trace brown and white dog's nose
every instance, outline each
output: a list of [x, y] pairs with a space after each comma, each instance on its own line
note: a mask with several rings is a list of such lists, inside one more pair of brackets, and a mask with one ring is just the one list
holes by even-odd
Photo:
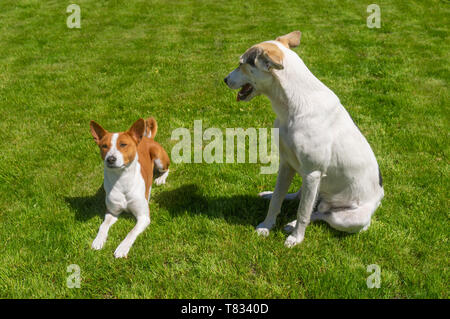
[[106, 160], [108, 164], [114, 164], [116, 162], [117, 158], [115, 156], [111, 155], [112, 156], [109, 156]]

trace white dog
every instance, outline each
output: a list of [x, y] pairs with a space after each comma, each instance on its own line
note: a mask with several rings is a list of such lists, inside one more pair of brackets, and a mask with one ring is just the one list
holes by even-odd
[[237, 96], [237, 101], [248, 101], [257, 95], [264, 94], [271, 100], [272, 107], [277, 116], [274, 126], [279, 128], [280, 167], [273, 196], [267, 192], [260, 194], [271, 199], [267, 215], [264, 221], [257, 226], [256, 230], [261, 235], [267, 236], [270, 230], [275, 224], [284, 198], [294, 198], [296, 194], [285, 196], [296, 172], [301, 175], [303, 183], [299, 193], [300, 200], [296, 220], [288, 224], [286, 229], [291, 232], [285, 242], [286, 247], [291, 247], [303, 241], [306, 228], [310, 221], [323, 220], [338, 230], [353, 233], [369, 228], [372, 215], [379, 205], [384, 195], [380, 171], [372, 149], [334, 93], [312, 74], [292, 48], [300, 44], [301, 32], [295, 31], [274, 40], [260, 43], [251, 47], [240, 57], [240, 65], [225, 78], [226, 84], [232, 89], [241, 88]]

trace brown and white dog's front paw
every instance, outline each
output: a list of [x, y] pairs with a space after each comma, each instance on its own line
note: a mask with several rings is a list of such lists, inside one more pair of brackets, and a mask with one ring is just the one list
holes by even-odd
[[91, 248], [95, 250], [99, 250], [103, 248], [105, 241], [106, 243], [106, 238], [97, 236], [92, 243]]

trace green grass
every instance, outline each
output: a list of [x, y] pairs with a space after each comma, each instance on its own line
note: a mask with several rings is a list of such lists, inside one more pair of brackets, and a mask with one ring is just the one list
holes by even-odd
[[[381, 29], [368, 29], [366, 23], [368, 2], [360, 1], [144, 1], [76, 1], [81, 7], [81, 29], [66, 28], [66, 7], [74, 1], [0, 1], [0, 222], [0, 297], [7, 298], [424, 298], [448, 298], [449, 276], [449, 37], [450, 2], [446, 1], [376, 1], [381, 9]], [[181, 126], [192, 129], [194, 120], [203, 120], [203, 127], [271, 127], [275, 116], [266, 97], [257, 97], [249, 103], [236, 103], [236, 93], [227, 88], [222, 79], [237, 65], [239, 56], [251, 45], [299, 29], [303, 33], [301, 45], [296, 50], [314, 74], [337, 94], [374, 149], [384, 178], [385, 197], [368, 231], [357, 235], [343, 235], [322, 222], [309, 225], [304, 242], [291, 250], [284, 248], [283, 224], [294, 218], [297, 203], [285, 203], [276, 228], [268, 238], [259, 238], [253, 229], [265, 216], [269, 203], [256, 197], [257, 192], [274, 189], [276, 175], [259, 175], [260, 164], [173, 164], [167, 185], [154, 187], [150, 205], [152, 225], [138, 238], [127, 259], [115, 260], [112, 253], [136, 222], [124, 214], [113, 227], [103, 251], [89, 249], [103, 218], [104, 204], [102, 163], [89, 132], [89, 120], [94, 119], [110, 130], [126, 130], [138, 117], [154, 116], [159, 124], [157, 139], [169, 152], [175, 143], [170, 139], [172, 130]], [[81, 289], [70, 289], [66, 287], [67, 265], [78, 264], [81, 268]], [[366, 266], [377, 263], [381, 268], [381, 289], [368, 289]], [[295, 191], [302, 183], [297, 176], [290, 190]]]

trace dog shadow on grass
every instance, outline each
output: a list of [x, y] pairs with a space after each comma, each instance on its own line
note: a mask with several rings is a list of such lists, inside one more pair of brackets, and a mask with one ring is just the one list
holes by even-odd
[[106, 210], [105, 199], [105, 192], [102, 184], [98, 189], [95, 194], [91, 196], [69, 197], [65, 197], [66, 204], [67, 202], [75, 212], [75, 219], [79, 221], [86, 221], [96, 216], [100, 216], [103, 218]]
[[[254, 227], [264, 220], [269, 206], [269, 200], [261, 198], [257, 195], [231, 195], [205, 196], [197, 185], [193, 184], [188, 184], [172, 190], [163, 190], [159, 193], [154, 195], [151, 200], [162, 208], [167, 210], [172, 216], [180, 216], [184, 214], [195, 215], [202, 215], [211, 218], [223, 219], [230, 224], [250, 225]], [[100, 216], [103, 220], [106, 209], [105, 202], [105, 192], [102, 184], [93, 196], [72, 197], [66, 197], [65, 200], [75, 212], [75, 219], [79, 221], [86, 221], [96, 216]], [[278, 219], [276, 229], [283, 226], [296, 218], [296, 213], [299, 203], [297, 199], [290, 201], [284, 201]], [[319, 222], [334, 235], [338, 237], [346, 237], [346, 233], [339, 232], [324, 224], [324, 222]], [[121, 218], [135, 218], [130, 214], [121, 214]]]
[[[103, 219], [106, 211], [105, 198], [106, 195], [102, 184], [98, 189], [95, 194], [91, 196], [69, 197], [65, 197], [65, 200], [71, 207], [75, 212], [75, 219], [78, 221], [86, 221], [96, 216], [100, 216], [101, 219]], [[121, 214], [121, 218], [134, 218], [129, 214]]]
[[202, 215], [211, 218], [215, 218], [224, 219], [227, 223], [236, 224], [254, 224], [259, 220], [263, 219], [269, 202], [262, 199], [257, 196], [243, 195], [239, 195], [223, 196], [223, 194], [209, 197], [201, 193], [200, 188], [194, 184], [188, 184], [175, 189], [166, 191], [162, 191], [152, 198], [161, 208], [165, 209], [173, 216], [177, 216], [185, 214], [194, 215]]
[[[266, 215], [270, 201], [262, 198], [257, 195], [233, 195], [227, 196], [222, 194], [218, 196], [209, 197], [202, 194], [198, 186], [194, 184], [188, 184], [173, 190], [163, 191], [152, 198], [160, 207], [165, 209], [173, 216], [177, 216], [185, 214], [197, 215], [203, 215], [212, 218], [217, 218], [225, 220], [228, 224], [236, 224], [256, 226], [263, 221]], [[284, 201], [275, 228], [283, 228], [285, 224], [295, 219], [297, 210], [299, 203], [298, 199], [289, 201]], [[334, 235], [340, 238], [348, 234], [334, 230], [325, 223], [321, 221], [319, 222]]]

